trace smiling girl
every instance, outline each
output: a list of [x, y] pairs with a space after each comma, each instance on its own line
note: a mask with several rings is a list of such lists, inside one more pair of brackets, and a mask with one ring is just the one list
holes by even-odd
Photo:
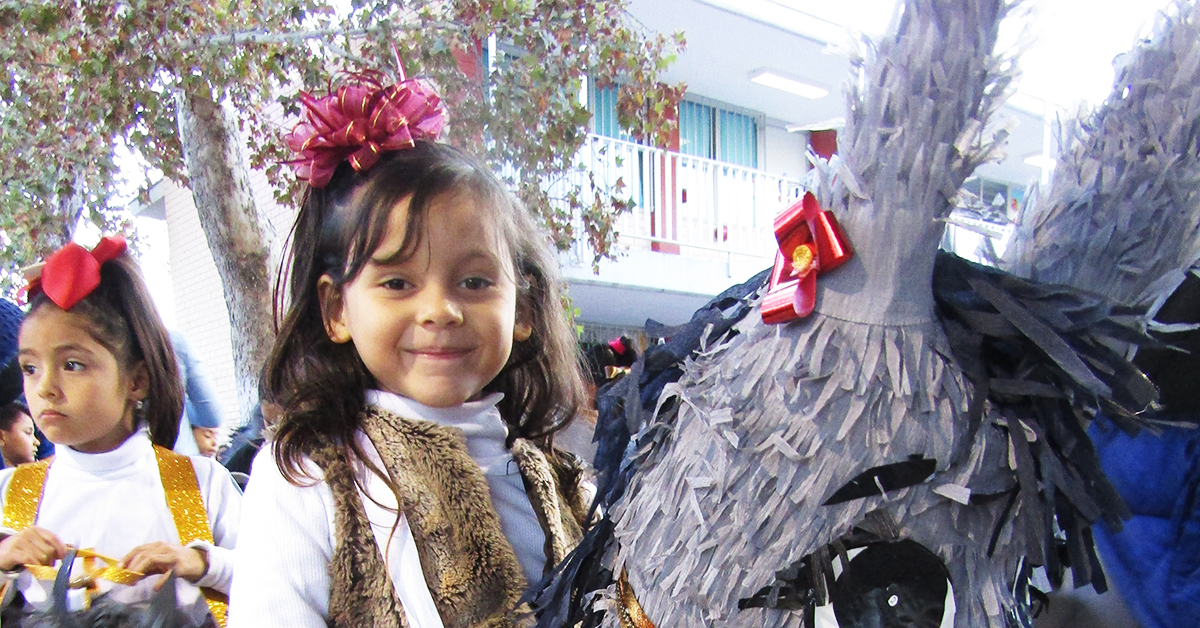
[[[265, 373], [266, 396], [284, 409], [273, 441], [256, 459], [248, 490], [230, 611], [234, 627], [372, 627], [510, 626], [518, 621], [515, 605], [529, 582], [537, 582], [577, 543], [585, 512], [578, 488], [578, 466], [549, 446], [550, 436], [571, 418], [585, 398], [572, 331], [561, 304], [556, 261], [529, 215], [486, 168], [455, 149], [429, 141], [442, 123], [436, 97], [414, 80], [392, 88], [365, 81], [344, 87], [326, 99], [304, 101], [315, 114], [292, 137], [301, 148], [343, 143], [359, 129], [376, 144], [307, 152], [299, 170], [310, 184], [293, 233], [288, 310]], [[380, 145], [396, 146], [376, 161], [366, 159]], [[356, 119], [343, 105], [365, 115]]]
[[[0, 472], [3, 517], [0, 569], [15, 576], [24, 565], [55, 565], [72, 545], [119, 559], [119, 567], [142, 574], [173, 573], [201, 587], [227, 593], [231, 582], [240, 494], [229, 474], [211, 459], [182, 457], [165, 449], [175, 442], [184, 395], [170, 341], [135, 264], [120, 238], [104, 238], [93, 252], [71, 243], [47, 259], [40, 278], [31, 283], [29, 312], [20, 327], [18, 356], [29, 412], [47, 438], [57, 445], [55, 458]], [[210, 607], [220, 621], [224, 610], [212, 592]]]

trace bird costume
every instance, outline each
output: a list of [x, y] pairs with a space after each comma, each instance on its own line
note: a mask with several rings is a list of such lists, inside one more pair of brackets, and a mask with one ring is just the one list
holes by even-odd
[[[893, 34], [866, 53], [848, 90], [848, 117], [838, 157], [815, 160], [813, 193], [775, 221], [780, 249], [774, 269], [718, 296], [660, 346], [649, 348], [625, 378], [600, 392], [597, 466], [604, 517], [542, 589], [529, 595], [541, 612], [540, 625], [658, 626], [1029, 626], [1041, 593], [1031, 585], [1036, 572], [1058, 587], [1069, 565], [1076, 586], [1107, 587], [1090, 526], [1101, 518], [1116, 529], [1130, 514], [1102, 469], [1085, 429], [1098, 416], [1132, 432], [1149, 423], [1140, 413], [1154, 403], [1157, 388], [1127, 359], [1129, 346], [1157, 344], [1144, 330], [1145, 302], [978, 265], [937, 250], [962, 181], [999, 149], [1005, 136], [988, 122], [1012, 88], [1014, 60], [993, 53], [1000, 21], [1015, 6], [998, 0], [907, 0], [896, 17]], [[1107, 205], [1123, 207], [1146, 186], [1122, 188]], [[1107, 163], [1087, 165], [1107, 177]]]

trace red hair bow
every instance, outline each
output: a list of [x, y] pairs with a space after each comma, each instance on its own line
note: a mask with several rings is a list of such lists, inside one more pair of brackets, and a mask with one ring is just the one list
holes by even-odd
[[289, 148], [299, 153], [300, 158], [289, 162], [298, 177], [309, 182], [311, 187], [320, 188], [328, 184], [338, 165], [346, 159], [359, 172], [372, 168], [384, 152], [411, 148], [418, 139], [436, 140], [444, 124], [446, 114], [439, 97], [432, 89], [417, 79], [408, 79], [389, 87], [384, 87], [376, 74], [359, 73], [351, 76], [327, 96], [320, 98], [301, 92], [299, 97], [305, 109], [305, 118], [284, 138]]
[[775, 219], [775, 232], [779, 247], [770, 280], [769, 289], [761, 304], [762, 320], [769, 324], [781, 323], [808, 316], [815, 306], [817, 275], [837, 267], [852, 257], [853, 253], [845, 236], [832, 213], [821, 209], [814, 195], [810, 191], [799, 201], [781, 212]]
[[100, 270], [103, 263], [116, 259], [127, 250], [126, 240], [118, 236], [104, 237], [91, 251], [73, 242], [67, 244], [47, 258], [40, 268], [33, 268], [35, 275], [29, 279], [28, 292], [30, 297], [41, 291], [62, 310], [69, 310], [81, 300], [90, 294], [100, 283]]

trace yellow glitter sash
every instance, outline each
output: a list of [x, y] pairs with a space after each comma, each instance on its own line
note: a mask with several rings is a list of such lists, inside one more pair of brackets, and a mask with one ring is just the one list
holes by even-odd
[[44, 482], [51, 459], [46, 459], [37, 462], [19, 465], [14, 471], [5, 499], [3, 526], [16, 531], [26, 530], [34, 524], [42, 495]]
[[646, 614], [638, 601], [628, 580], [626, 572], [623, 568], [616, 584], [618, 599], [618, 610], [619, 624], [621, 628], [656, 628], [655, 624]]
[[[166, 500], [182, 545], [197, 540], [213, 543], [213, 538], [194, 468], [187, 457], [158, 446], [154, 447]], [[50, 459], [16, 467], [6, 494], [3, 522], [5, 527], [18, 531], [26, 529], [34, 524], [39, 508]], [[227, 596], [208, 587], [202, 590], [211, 613], [219, 626], [226, 626]], [[130, 571], [111, 566], [90, 574], [95, 578], [97, 573], [113, 575], [104, 579], [128, 585]]]
[[[214, 543], [214, 538], [212, 534], [194, 468], [189, 458], [156, 445], [154, 447], [168, 507], [172, 515], [182, 545], [196, 540]], [[218, 625], [224, 628], [226, 622], [228, 599], [226, 595], [209, 588], [202, 588], [211, 613]]]

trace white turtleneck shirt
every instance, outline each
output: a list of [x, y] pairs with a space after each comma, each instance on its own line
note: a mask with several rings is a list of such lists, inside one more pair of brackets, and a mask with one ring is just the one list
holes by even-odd
[[[306, 459], [304, 469], [315, 481], [305, 486], [296, 486], [286, 481], [275, 462], [273, 447], [265, 447], [256, 458], [248, 487], [241, 525], [238, 570], [232, 587], [229, 628], [271, 627], [323, 628], [326, 624], [330, 591], [329, 563], [336, 545], [333, 496], [319, 468]], [[468, 452], [480, 467], [488, 483], [491, 500], [500, 520], [502, 531], [514, 549], [527, 581], [540, 581], [545, 564], [544, 533], [525, 492], [523, 480], [505, 445], [507, 430], [495, 405], [504, 397], [498, 393], [451, 408], [432, 408], [404, 397], [381, 391], [368, 391], [367, 403], [407, 419], [425, 420], [457, 429], [465, 436]], [[412, 533], [402, 513], [396, 514], [396, 499], [381, 479], [356, 460], [356, 472], [361, 483], [360, 499], [410, 628], [442, 628], [442, 623], [422, 572]], [[357, 442], [376, 466], [382, 468], [377, 451], [369, 439], [360, 431]]]
[[[60, 445], [48, 470], [35, 525], [53, 532], [65, 544], [93, 550], [119, 560], [135, 547], [152, 542], [179, 543], [179, 537], [164, 494], [157, 461], [148, 432], [143, 427], [114, 450], [96, 454], [82, 453]], [[199, 542], [188, 544], [204, 548], [208, 552], [209, 570], [196, 585], [229, 592], [234, 570], [234, 548], [237, 542], [242, 494], [228, 472], [213, 459], [191, 456], [215, 544]], [[0, 502], [5, 498], [14, 468], [0, 470]]]

